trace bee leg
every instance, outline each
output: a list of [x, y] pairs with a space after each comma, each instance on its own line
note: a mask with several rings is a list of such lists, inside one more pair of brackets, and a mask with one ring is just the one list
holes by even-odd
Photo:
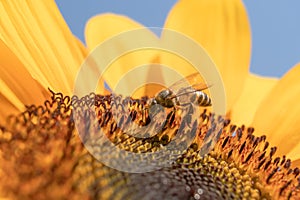
[[[183, 111], [183, 115], [184, 115], [182, 120], [191, 128], [191, 127], [193, 123], [192, 120], [193, 122], [193, 116], [199, 112], [197, 109], [199, 109], [199, 106], [198, 106], [191, 102], [183, 104], [182, 104], [179, 106], [178, 107]], [[199, 116], [200, 118], [200, 115]]]

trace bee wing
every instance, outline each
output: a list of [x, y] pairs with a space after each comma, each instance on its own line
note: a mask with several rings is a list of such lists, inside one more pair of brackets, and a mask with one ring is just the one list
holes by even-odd
[[169, 87], [170, 90], [174, 92], [177, 96], [180, 95], [187, 93], [191, 93], [194, 91], [199, 91], [204, 90], [211, 87], [205, 84], [203, 79], [199, 73], [194, 73], [178, 81]]

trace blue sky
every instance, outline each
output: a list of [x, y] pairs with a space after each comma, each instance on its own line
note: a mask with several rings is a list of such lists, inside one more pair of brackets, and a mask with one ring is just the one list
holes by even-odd
[[[279, 0], [267, 0], [261, 1], [247, 0], [243, 0], [249, 15], [252, 32], [252, 55], [250, 71], [254, 73], [266, 76], [280, 77], [296, 64], [300, 62], [300, 0], [289, 0], [285, 1]], [[126, 15], [148, 27], [163, 27], [164, 21], [169, 11], [175, 3], [175, 0], [153, 0], [149, 1], [135, 0], [124, 0], [120, 1], [114, 0], [55, 0], [71, 30], [78, 38], [84, 41], [84, 28], [85, 24], [90, 17], [100, 13], [111, 12], [119, 14]]]

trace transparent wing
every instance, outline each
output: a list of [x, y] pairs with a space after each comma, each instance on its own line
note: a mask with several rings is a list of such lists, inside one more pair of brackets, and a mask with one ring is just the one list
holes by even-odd
[[192, 92], [197, 90], [198, 91], [204, 90], [210, 87], [210, 85], [205, 84], [203, 79], [199, 73], [194, 73], [178, 81], [168, 88], [176, 94], [176, 96], [186, 93], [192, 93]]

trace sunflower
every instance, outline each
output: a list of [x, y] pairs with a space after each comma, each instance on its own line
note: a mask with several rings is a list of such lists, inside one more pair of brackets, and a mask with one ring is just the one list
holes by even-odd
[[[218, 66], [224, 82], [227, 96], [227, 117], [232, 120], [212, 120], [204, 110], [201, 116], [202, 124], [196, 135], [201, 138], [201, 133], [206, 132], [214, 127], [214, 123], [224, 124], [224, 129], [213, 150], [203, 157], [199, 156], [199, 142], [195, 141], [172, 166], [148, 173], [134, 174], [122, 172], [106, 167], [91, 156], [83, 146], [77, 135], [71, 112], [80, 105], [89, 106], [90, 99], [98, 99], [97, 108], [100, 114], [98, 122], [106, 134], [110, 134], [111, 140], [121, 145], [125, 143], [138, 146], [130, 150], [140, 152], [152, 150], [170, 141], [170, 133], [176, 129], [179, 113], [171, 113], [166, 122], [166, 127], [159, 137], [141, 140], [124, 135], [116, 127], [108, 108], [111, 104], [109, 96], [91, 94], [82, 99], [70, 98], [76, 74], [82, 62], [93, 49], [108, 38], [118, 33], [143, 27], [127, 17], [111, 14], [103, 14], [90, 19], [86, 27], [86, 47], [72, 35], [53, 1], [30, 2], [26, 1], [1, 1], [1, 69], [0, 80], [1, 96], [0, 157], [1, 164], [0, 173], [3, 181], [0, 186], [0, 197], [27, 199], [32, 198], [44, 199], [55, 198], [120, 198], [137, 199], [144, 198], [153, 199], [166, 198], [223, 199], [233, 198], [242, 199], [299, 198], [300, 170], [290, 165], [299, 166], [299, 146], [298, 139], [300, 106], [296, 103], [300, 93], [299, 80], [300, 65], [295, 66], [279, 80], [257, 76], [249, 73], [249, 67], [251, 46], [250, 29], [246, 12], [240, 0], [224, 1], [182, 1], [178, 2], [170, 12], [165, 24], [165, 28], [175, 30], [192, 38], [204, 47]], [[113, 65], [119, 68], [103, 77], [113, 89], [119, 79], [128, 69], [119, 65], [135, 66], [141, 61], [166, 63], [184, 75], [190, 75], [194, 70], [181, 60], [162, 52], [135, 53]], [[148, 101], [131, 99], [130, 108], [135, 120], [140, 121], [141, 108]], [[99, 91], [105, 94], [104, 81], [100, 80]], [[81, 123], [80, 128], [88, 131], [91, 125]], [[146, 87], [146, 95], [152, 95], [153, 91]], [[79, 122], [85, 120], [83, 115], [78, 115]], [[245, 128], [250, 125], [255, 127], [255, 133], [253, 128]], [[118, 41], [117, 46], [125, 41]], [[285, 143], [280, 142], [286, 137]]]

